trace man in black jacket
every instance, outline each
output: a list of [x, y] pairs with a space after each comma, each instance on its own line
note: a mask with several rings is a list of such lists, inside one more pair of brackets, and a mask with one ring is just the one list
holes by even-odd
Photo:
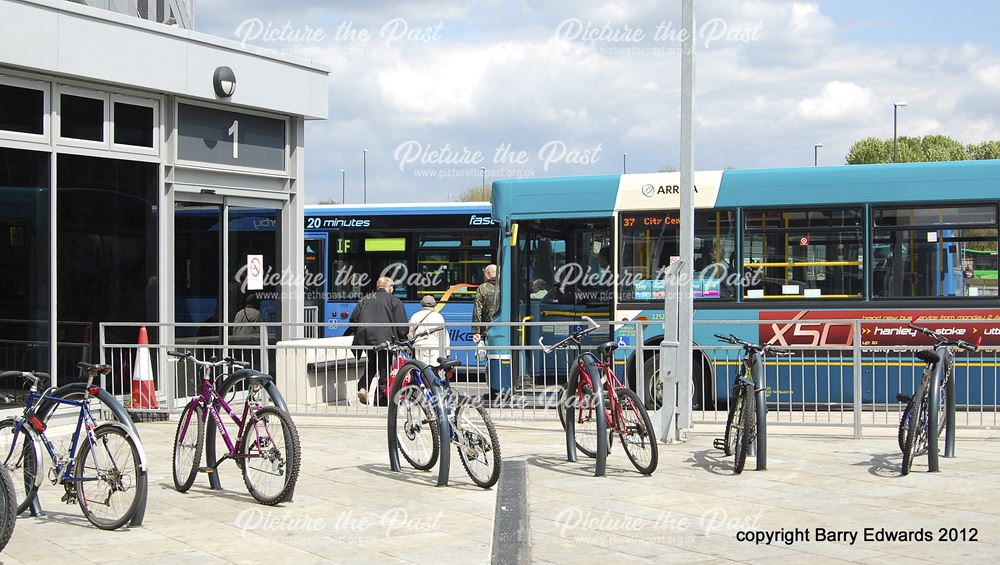
[[[385, 323], [399, 324], [395, 326], [366, 326], [356, 327], [354, 338], [354, 345], [375, 345], [388, 341], [405, 340], [407, 336], [408, 320], [402, 302], [393, 294], [394, 282], [390, 277], [380, 277], [376, 283], [376, 291], [360, 300], [348, 321], [352, 324]], [[378, 405], [385, 405], [387, 398], [383, 392], [388, 384], [389, 371], [394, 357], [387, 349], [378, 350], [370, 349], [366, 351], [368, 356], [365, 382], [358, 385], [358, 399], [363, 404], [368, 404], [367, 391], [373, 378], [378, 374]]]

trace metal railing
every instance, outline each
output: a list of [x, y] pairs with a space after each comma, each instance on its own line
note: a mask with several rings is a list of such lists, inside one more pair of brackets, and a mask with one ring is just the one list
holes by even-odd
[[[293, 414], [385, 415], [385, 407], [359, 404], [356, 390], [366, 382], [368, 346], [354, 346], [349, 338], [278, 338], [283, 335], [305, 335], [306, 324], [151, 324], [162, 339], [149, 345], [161, 409], [177, 410], [196, 393], [196, 376], [188, 367], [166, 363], [165, 350], [180, 349], [193, 352], [200, 358], [232, 356], [274, 376]], [[861, 437], [863, 427], [895, 427], [904, 405], [896, 399], [896, 393], [911, 394], [920, 380], [924, 366], [913, 354], [924, 346], [875, 347], [861, 344], [862, 321], [808, 320], [810, 325], [829, 323], [852, 326], [852, 339], [843, 345], [789, 346], [796, 354], [788, 358], [765, 358], [764, 368], [768, 394], [768, 423], [779, 425], [833, 426], [850, 428], [855, 437]], [[550, 342], [568, 334], [578, 322], [556, 321], [497, 324], [510, 327], [513, 336], [527, 335], [514, 347], [491, 344], [486, 346], [452, 345], [445, 353], [464, 362], [451, 379], [452, 387], [464, 394], [487, 398], [494, 418], [520, 420], [555, 419], [557, 405], [577, 351], [566, 348], [546, 355], [536, 343], [540, 333]], [[955, 373], [959, 427], [991, 428], [1000, 425], [997, 408], [1000, 377], [1000, 349], [989, 347], [974, 355], [959, 355]], [[697, 344], [693, 392], [694, 422], [725, 422], [731, 385], [741, 361], [736, 348], [709, 340]], [[616, 322], [619, 343], [615, 368], [624, 381], [634, 388], [651, 408], [661, 392], [647, 385], [658, 383], [658, 345], [646, 345], [644, 336], [659, 335], [659, 321]], [[113, 375], [104, 386], [128, 403], [136, 344], [107, 341], [106, 336], [136, 333], [106, 329], [138, 328], [138, 323], [101, 323], [101, 360], [114, 366]], [[742, 332], [745, 338], [761, 335], [760, 324], [796, 323], [792, 320], [712, 321], [696, 321], [695, 338], [714, 332]], [[170, 339], [173, 335], [190, 334], [194, 326], [212, 335]], [[448, 329], [468, 332], [468, 324], [447, 324]], [[322, 336], [323, 326], [309, 323], [309, 331]], [[969, 323], [992, 325], [996, 321], [976, 320]], [[595, 337], [586, 349], [603, 341]], [[502, 387], [500, 398], [490, 392]]]

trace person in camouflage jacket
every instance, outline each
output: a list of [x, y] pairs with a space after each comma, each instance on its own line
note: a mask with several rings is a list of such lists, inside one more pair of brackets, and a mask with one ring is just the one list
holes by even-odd
[[475, 343], [479, 343], [484, 338], [488, 331], [488, 323], [492, 321], [496, 306], [497, 289], [496, 285], [497, 267], [494, 263], [484, 268], [484, 282], [478, 287], [475, 300], [472, 319], [473, 329], [473, 334], [472, 338]]

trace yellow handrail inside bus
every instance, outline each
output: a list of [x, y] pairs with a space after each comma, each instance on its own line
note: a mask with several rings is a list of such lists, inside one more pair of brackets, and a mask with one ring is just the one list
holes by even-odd
[[582, 312], [556, 311], [541, 311], [539, 315], [546, 315], [570, 317], [581, 317], [585, 316], [596, 317], [609, 317], [610, 313], [596, 312], [592, 313]]
[[805, 262], [790, 261], [788, 262], [770, 262], [744, 263], [743, 267], [817, 267], [824, 266], [828, 267], [847, 266], [860, 266], [863, 264], [859, 261], [815, 261]]
[[[440, 312], [446, 304], [449, 298], [455, 293], [460, 292], [465, 293], [470, 291], [460, 291], [460, 289], [474, 289], [478, 287], [478, 284], [464, 283], [459, 283], [451, 286], [445, 291], [434, 310], [436, 312]], [[432, 291], [427, 293], [434, 293]]]
[[532, 316], [526, 316], [521, 320], [522, 324], [520, 328], [521, 340], [521, 346], [524, 347], [526, 342], [525, 343], [526, 337], [526, 328], [523, 324], [528, 321], [532, 320]]

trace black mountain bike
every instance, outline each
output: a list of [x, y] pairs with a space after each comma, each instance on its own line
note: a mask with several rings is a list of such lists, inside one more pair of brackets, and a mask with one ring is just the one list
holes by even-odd
[[728, 336], [714, 335], [721, 341], [742, 347], [742, 360], [733, 383], [724, 438], [714, 440], [714, 447], [723, 450], [726, 456], [734, 456], [734, 474], [742, 474], [751, 443], [756, 439], [756, 393], [764, 389], [757, 387], [756, 382], [764, 383], [763, 375], [756, 375], [757, 359], [769, 354], [777, 356], [791, 356], [792, 352], [767, 345], [760, 345], [744, 341], [733, 335]]
[[[954, 354], [959, 350], [970, 352], [978, 352], [979, 344], [974, 345], [961, 340], [951, 340], [930, 329], [914, 325], [912, 321], [907, 326], [934, 340], [934, 348], [916, 352], [916, 357], [925, 363], [921, 381], [918, 385], [912, 397], [902, 394], [897, 394], [897, 400], [906, 404], [901, 416], [897, 437], [903, 457], [902, 464], [902, 475], [907, 475], [912, 467], [914, 458], [927, 453], [931, 423], [931, 411], [937, 409], [937, 437], [945, 430], [948, 382], [952, 377], [955, 363]], [[944, 364], [941, 378], [935, 388], [933, 379], [939, 363]], [[930, 397], [934, 388], [934, 398]]]

